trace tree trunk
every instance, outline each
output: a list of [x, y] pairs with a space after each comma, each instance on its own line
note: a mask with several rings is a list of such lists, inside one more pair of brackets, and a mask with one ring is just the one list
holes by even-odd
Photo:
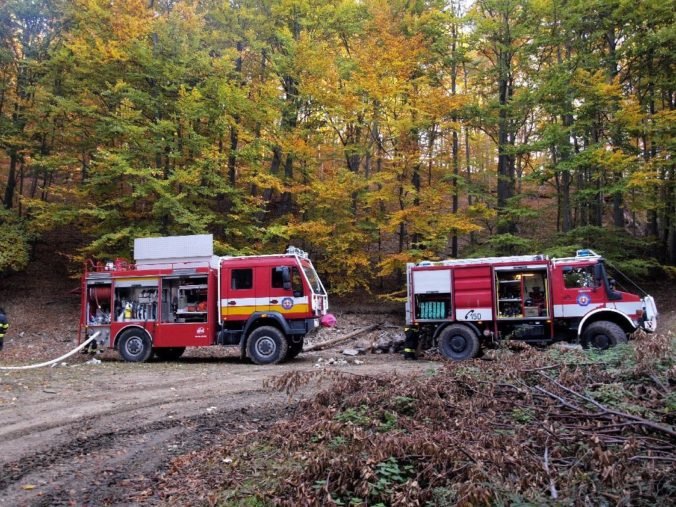
[[[503, 48], [498, 53], [499, 74], [498, 80], [499, 103], [500, 107], [498, 121], [498, 140], [497, 197], [498, 225], [497, 230], [498, 234], [511, 233], [517, 232], [512, 218], [508, 216], [507, 207], [515, 192], [515, 176], [514, 157], [510, 149], [514, 144], [514, 138], [512, 134], [508, 110], [512, 95], [511, 64], [511, 54]], [[509, 18], [507, 12], [503, 16], [503, 31], [501, 43], [506, 47], [510, 47], [511, 43], [509, 39]]]
[[230, 185], [234, 188], [236, 183], [236, 169], [237, 153], [239, 137], [238, 134], [238, 129], [236, 125], [233, 125], [230, 130], [230, 147], [228, 155], [228, 176]]
[[14, 196], [16, 185], [16, 171], [18, 159], [18, 155], [15, 148], [10, 148], [9, 152], [10, 158], [10, 162], [7, 181], [7, 185], [5, 191], [3, 202], [5, 209], [10, 209], [13, 205]]
[[[619, 73], [617, 59], [617, 40], [615, 36], [615, 29], [611, 28], [606, 35], [609, 51], [609, 56], [608, 60], [611, 82], [615, 80]], [[616, 228], [624, 228], [624, 218], [623, 195], [622, 190], [615, 190], [612, 197], [613, 207], [613, 223]], [[612, 127], [611, 138], [615, 150], [622, 150], [622, 136], [621, 127], [615, 123]], [[613, 171], [613, 181], [617, 187], [623, 181], [623, 175], [621, 171]], [[612, 108], [613, 113], [617, 113], [619, 107], [616, 103]]]

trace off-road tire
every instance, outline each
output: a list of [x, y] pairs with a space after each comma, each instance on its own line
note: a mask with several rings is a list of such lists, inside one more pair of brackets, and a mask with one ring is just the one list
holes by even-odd
[[185, 347], [165, 347], [161, 348], [157, 348], [153, 349], [156, 357], [161, 361], [173, 361], [177, 360], [182, 356], [185, 351]]
[[590, 324], [585, 330], [582, 335], [582, 344], [584, 348], [593, 348], [599, 350], [605, 350], [610, 348], [619, 344], [627, 343], [627, 336], [620, 326], [612, 322], [606, 321], [598, 321]]
[[254, 330], [249, 336], [247, 340], [247, 356], [256, 364], [262, 365], [279, 363], [287, 357], [289, 345], [283, 333], [277, 328], [270, 326], [263, 326]]
[[474, 331], [463, 325], [452, 325], [443, 329], [438, 337], [438, 346], [441, 353], [444, 357], [458, 361], [467, 360], [477, 356], [480, 349], [480, 342], [478, 337]]
[[120, 355], [125, 361], [132, 362], [144, 362], [148, 360], [152, 353], [152, 343], [149, 335], [144, 330], [137, 328], [132, 328], [123, 332], [119, 338], [117, 347]]

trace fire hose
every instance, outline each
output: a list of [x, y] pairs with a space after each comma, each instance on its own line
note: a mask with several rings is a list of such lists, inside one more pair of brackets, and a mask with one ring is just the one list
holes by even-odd
[[41, 363], [32, 365], [0, 367], [0, 370], [22, 370], [42, 367], [57, 363], [67, 358], [81, 350], [94, 340], [95, 340], [100, 333], [100, 331], [95, 333], [77, 347], [69, 352], [63, 355], [56, 359]]

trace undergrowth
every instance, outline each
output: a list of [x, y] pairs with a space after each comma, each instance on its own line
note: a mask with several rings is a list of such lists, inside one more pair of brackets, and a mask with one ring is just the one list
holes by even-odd
[[[172, 471], [163, 478], [159, 494], [169, 504], [244, 506], [255, 505], [449, 506], [454, 505], [671, 505], [676, 495], [674, 408], [674, 340], [670, 335], [640, 336], [627, 345], [605, 353], [524, 349], [495, 361], [443, 362], [434, 375], [376, 377], [331, 373], [333, 385], [300, 406], [293, 418], [279, 422], [268, 430], [239, 436], [203, 453], [176, 459]], [[310, 381], [326, 378], [323, 373], [290, 373], [275, 380], [274, 388], [292, 391]], [[176, 486], [190, 478], [190, 492]]]

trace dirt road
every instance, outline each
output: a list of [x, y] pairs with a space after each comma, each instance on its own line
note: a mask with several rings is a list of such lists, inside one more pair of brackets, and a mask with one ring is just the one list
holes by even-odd
[[[173, 456], [196, 450], [228, 435], [263, 427], [292, 412], [299, 399], [316, 390], [316, 385], [293, 397], [263, 387], [263, 381], [292, 370], [315, 371], [318, 358], [336, 357], [336, 351], [306, 353], [286, 364], [274, 366], [258, 366], [227, 357], [213, 358], [186, 357], [179, 362], [132, 364], [113, 360], [94, 365], [87, 364], [0, 373], [0, 505], [92, 505], [133, 503], [136, 495], [152, 495], [154, 477], [163, 470]], [[348, 359], [349, 364], [324, 367], [354, 374], [377, 375], [388, 372], [423, 372], [439, 365], [425, 361], [403, 362], [398, 354], [358, 356], [362, 364], [354, 364], [354, 358]]]

